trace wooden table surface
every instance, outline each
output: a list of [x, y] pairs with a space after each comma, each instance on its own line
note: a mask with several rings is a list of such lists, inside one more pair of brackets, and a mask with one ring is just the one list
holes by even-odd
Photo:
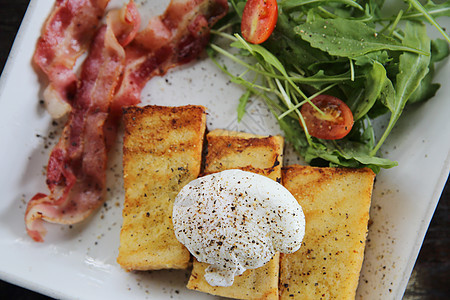
[[[412, 300], [433, 299], [450, 299], [450, 224], [449, 220], [450, 210], [450, 181], [448, 181], [444, 189], [436, 211], [432, 220], [403, 299]], [[0, 74], [2, 71], [21, 21], [28, 5], [29, 0], [0, 0]], [[0, 293], [3, 299], [48, 299], [48, 297], [36, 293], [8, 283], [0, 280]]]

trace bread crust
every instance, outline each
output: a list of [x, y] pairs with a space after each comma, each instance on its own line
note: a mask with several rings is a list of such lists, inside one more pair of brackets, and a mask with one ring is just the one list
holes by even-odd
[[206, 113], [204, 107], [191, 105], [179, 107], [148, 106], [142, 107], [129, 107], [124, 110], [124, 123], [125, 127], [123, 153], [125, 199], [123, 211], [123, 223], [120, 235], [120, 246], [117, 261], [125, 270], [183, 269], [188, 267], [190, 259], [190, 252], [176, 239], [173, 229], [172, 219], [173, 202], [180, 189], [190, 181], [198, 177], [200, 172], [202, 149], [206, 123]]
[[355, 296], [364, 255], [365, 244], [368, 226], [371, 197], [375, 175], [370, 169], [330, 168], [320, 168], [305, 166], [293, 165], [283, 168], [282, 172], [283, 184], [294, 196], [302, 207], [306, 222], [306, 229], [301, 248], [293, 254], [281, 254], [280, 263], [280, 299], [355, 299]]
[[[207, 134], [207, 153], [205, 161], [205, 168], [204, 173], [209, 174], [231, 169], [239, 169], [264, 175], [274, 180], [281, 181], [281, 176], [282, 158], [284, 139], [280, 136], [260, 136], [246, 133], [222, 130], [214, 130]], [[187, 286], [190, 289], [201, 291], [215, 295], [239, 299], [278, 299], [279, 259], [278, 252], [267, 264], [257, 269], [249, 270], [245, 271], [242, 275], [236, 277], [232, 286], [228, 287], [214, 287], [209, 285], [204, 278], [204, 272], [208, 265], [194, 260], [192, 273]]]

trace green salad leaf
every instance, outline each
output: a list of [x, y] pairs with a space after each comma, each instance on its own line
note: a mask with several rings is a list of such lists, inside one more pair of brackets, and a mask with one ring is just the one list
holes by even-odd
[[328, 4], [333, 2], [357, 8], [360, 10], [364, 10], [363, 7], [356, 2], [352, 0], [301, 0], [303, 1], [295, 0], [287, 0], [283, 1], [283, 8], [287, 11], [294, 8], [298, 8], [301, 6], [312, 6], [312, 5], [316, 6], [324, 4]]
[[[450, 43], [450, 38], [447, 34], [444, 29], [440, 27], [440, 26], [437, 22], [432, 14], [428, 12], [428, 10], [424, 7], [422, 5], [418, 0], [406, 0], [420, 13], [421, 13], [426, 20], [435, 27], [436, 27], [439, 32], [444, 36], [446, 40]], [[428, 4], [431, 5], [431, 3]]]
[[385, 83], [386, 78], [386, 71], [383, 65], [377, 61], [374, 61], [372, 69], [368, 73], [366, 79], [365, 86], [367, 87], [365, 90], [365, 96], [361, 100], [357, 102], [349, 103], [351, 108], [354, 115], [354, 120], [356, 121], [364, 117], [373, 106], [376, 102], [380, 95]]
[[331, 55], [354, 58], [371, 52], [384, 50], [405, 51], [417, 53], [426, 54], [419, 49], [399, 43], [394, 39], [379, 33], [373, 28], [360, 21], [350, 20], [340, 18], [334, 19], [320, 19], [316, 19], [294, 27], [294, 31], [303, 39], [308, 42], [314, 47], [326, 52]]
[[[250, 44], [240, 36], [240, 20], [246, 0], [230, 0], [230, 11], [227, 17], [228, 26], [222, 24], [212, 31], [218, 37], [210, 43], [208, 54], [218, 67], [230, 77], [232, 82], [244, 86], [244, 91], [238, 106], [238, 120], [242, 120], [248, 101], [254, 97], [262, 99], [277, 119], [286, 139], [309, 164], [323, 166], [368, 167], [375, 171], [396, 166], [397, 162], [384, 158], [380, 154], [380, 149], [388, 137], [407, 105], [432, 99], [440, 85], [433, 82], [435, 65], [448, 57], [450, 41], [446, 33], [439, 25], [436, 18], [450, 15], [450, 2], [436, 4], [429, 0], [424, 6], [416, 0], [409, 0], [396, 11], [383, 12], [384, 0], [285, 0], [279, 2], [279, 13], [276, 27], [270, 38], [261, 45]], [[320, 94], [328, 94], [343, 100], [351, 109], [354, 119], [353, 129], [343, 138], [338, 140], [319, 139], [310, 135], [301, 112], [301, 106]], [[232, 74], [217, 56], [221, 56], [242, 66], [244, 70], [241, 74]], [[430, 40], [425, 23], [430, 23], [444, 38]], [[373, 126], [381, 116], [388, 121], [386, 126]]]
[[396, 77], [395, 96], [385, 98], [385, 104], [391, 112], [390, 120], [384, 133], [375, 148], [371, 150], [371, 154], [375, 154], [381, 146], [399, 118], [408, 100], [420, 84], [422, 80], [428, 72], [428, 68], [430, 61], [430, 40], [427, 35], [425, 26], [426, 25], [414, 22], [407, 22], [405, 28], [405, 36], [403, 42], [406, 45], [414, 46], [424, 51], [426, 55], [405, 52], [400, 56], [399, 63], [399, 72]]
[[449, 17], [450, 15], [450, 2], [448, 1], [444, 1], [444, 2], [440, 4], [436, 4], [432, 1], [428, 1], [423, 7], [423, 11], [421, 8], [421, 11], [413, 10], [403, 15], [403, 19], [421, 21], [426, 21], [429, 19], [423, 14], [424, 10], [430, 16], [435, 19], [435, 18], [442, 17]]

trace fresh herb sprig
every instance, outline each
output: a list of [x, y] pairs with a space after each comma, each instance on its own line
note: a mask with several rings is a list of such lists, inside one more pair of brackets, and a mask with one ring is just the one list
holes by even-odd
[[[384, 0], [363, 0], [359, 1], [345, 0], [286, 0], [279, 2], [279, 13], [277, 25], [270, 38], [260, 46], [246, 42], [239, 34], [240, 19], [246, 0], [230, 0], [230, 11], [224, 23], [213, 31], [222, 41], [211, 43], [208, 53], [217, 66], [230, 76], [232, 82], [242, 85], [246, 90], [239, 100], [238, 120], [244, 115], [247, 102], [252, 95], [262, 98], [277, 119], [286, 138], [309, 164], [351, 167], [368, 167], [379, 173], [380, 169], [396, 166], [396, 162], [378, 156], [380, 149], [408, 104], [424, 101], [434, 96], [440, 85], [432, 83], [434, 64], [448, 56], [450, 39], [434, 18], [441, 17], [450, 17], [450, 2], [439, 4], [429, 1], [424, 5], [416, 0], [407, 0], [408, 5], [394, 14], [387, 16], [383, 13]], [[310, 136], [299, 108], [316, 96], [325, 93], [341, 98], [351, 108], [355, 121], [352, 131], [342, 140], [324, 140]], [[243, 67], [242, 73], [236, 76], [217, 60], [218, 53]], [[381, 115], [388, 115], [388, 124], [377, 138], [372, 122]], [[445, 39], [429, 40], [424, 22], [428, 22], [440, 32]], [[229, 41], [226, 47], [222, 46], [224, 38]]]

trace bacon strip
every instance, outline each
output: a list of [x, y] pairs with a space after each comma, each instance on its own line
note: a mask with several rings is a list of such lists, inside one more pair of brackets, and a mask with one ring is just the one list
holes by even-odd
[[209, 41], [210, 28], [228, 12], [228, 0], [172, 0], [163, 14], [150, 20], [146, 28], [137, 34], [136, 38], [126, 48], [126, 67], [120, 88], [114, 98], [107, 127], [112, 132], [116, 131], [115, 127], [122, 114], [122, 107], [140, 103], [140, 94], [148, 80], [154, 76], [164, 75], [170, 68], [190, 62], [199, 56]]
[[[146, 29], [136, 35], [138, 14], [133, 4], [128, 5], [124, 13], [112, 12], [108, 14], [107, 26], [100, 29], [91, 45], [91, 51], [82, 69], [80, 84], [75, 96], [70, 117], [60, 140], [51, 153], [47, 170], [47, 184], [51, 193], [47, 195], [38, 192], [28, 203], [25, 219], [28, 234], [36, 241], [42, 241], [46, 231], [43, 225], [45, 221], [63, 224], [71, 224], [82, 221], [103, 202], [105, 187], [106, 159], [107, 151], [115, 138], [123, 106], [140, 103], [140, 92], [148, 80], [154, 76], [164, 74], [172, 67], [186, 63], [198, 57], [209, 41], [209, 28], [226, 13], [228, 5], [226, 0], [173, 0], [163, 15], [151, 20]], [[121, 23], [134, 24], [130, 27], [117, 26]], [[124, 52], [122, 47], [130, 41]], [[120, 87], [114, 97], [118, 83]]]
[[47, 76], [49, 83], [44, 92], [44, 98], [49, 112], [54, 118], [58, 118], [66, 114], [70, 109], [73, 98], [76, 91], [77, 79], [73, 71], [73, 68], [77, 58], [87, 50], [100, 21], [103, 16], [109, 0], [57, 0], [50, 15], [47, 19], [40, 37], [37, 44], [33, 59], [37, 67]]
[[125, 64], [125, 52], [123, 47], [133, 39], [139, 27], [140, 17], [132, 0], [126, 7], [119, 11], [113, 11], [108, 14], [107, 23], [98, 30], [92, 43], [89, 55], [83, 64], [79, 87], [76, 92], [69, 118], [58, 143], [52, 151], [49, 160], [47, 168], [47, 184], [50, 191], [50, 195], [38, 193], [29, 201], [25, 216], [25, 221], [28, 234], [36, 241], [42, 242], [46, 231], [43, 225], [44, 221], [62, 224], [73, 224], [84, 220], [88, 215], [102, 204], [104, 198], [106, 174], [107, 149], [104, 128], [114, 93]]

